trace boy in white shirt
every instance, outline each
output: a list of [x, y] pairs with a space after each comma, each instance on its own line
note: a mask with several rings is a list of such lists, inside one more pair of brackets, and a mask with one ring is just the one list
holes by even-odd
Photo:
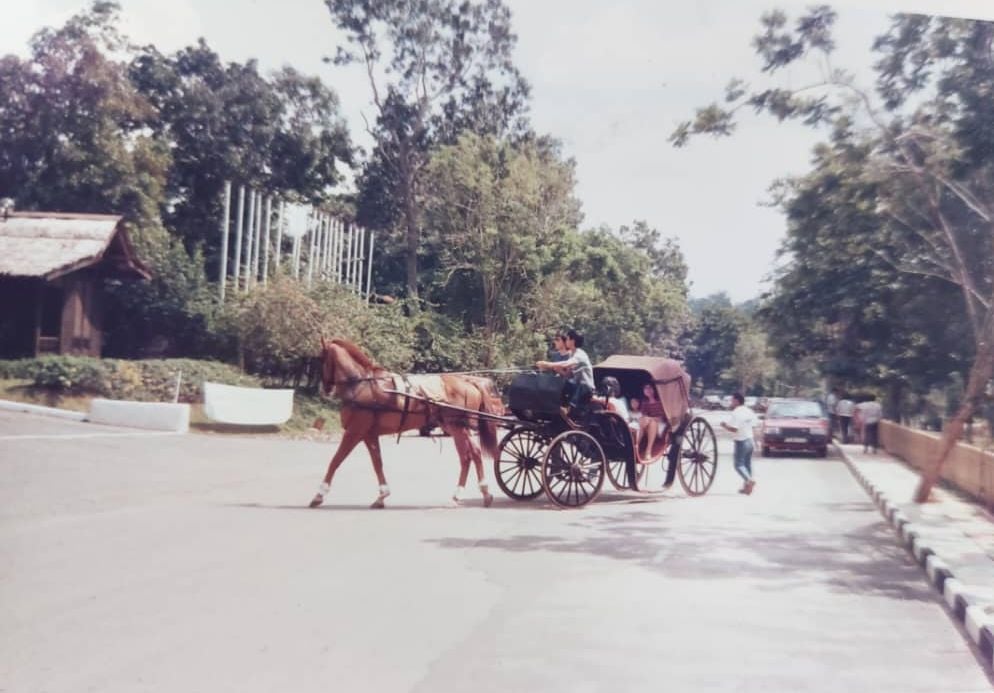
[[747, 495], [751, 494], [756, 483], [752, 476], [751, 459], [754, 448], [753, 430], [757, 423], [756, 415], [752, 410], [744, 405], [744, 396], [739, 392], [732, 394], [733, 408], [730, 420], [721, 424], [723, 428], [733, 433], [734, 447], [734, 468], [744, 480], [744, 485], [739, 492]]

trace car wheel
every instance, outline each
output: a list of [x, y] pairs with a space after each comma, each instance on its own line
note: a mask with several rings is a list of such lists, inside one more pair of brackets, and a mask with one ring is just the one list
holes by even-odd
[[765, 457], [769, 457], [770, 455], [770, 448], [766, 446], [763, 446], [761, 452], [762, 456]]
[[827, 447], [822, 447], [824, 448], [819, 448], [816, 453], [819, 458], [823, 458], [827, 457]]

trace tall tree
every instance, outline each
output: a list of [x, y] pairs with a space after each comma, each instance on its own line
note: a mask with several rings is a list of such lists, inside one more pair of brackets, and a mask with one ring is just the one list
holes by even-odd
[[696, 386], [706, 389], [716, 388], [722, 383], [722, 375], [731, 368], [739, 334], [745, 329], [747, 322], [744, 316], [735, 308], [727, 295], [722, 293], [692, 302], [691, 307], [695, 310], [689, 330], [689, 346], [687, 352], [686, 364]]
[[752, 91], [743, 80], [732, 80], [726, 92], [727, 105], [714, 104], [698, 110], [695, 119], [681, 124], [670, 138], [679, 147], [695, 134], [729, 135], [734, 131], [736, 110], [748, 106], [781, 119], [798, 119], [810, 124], [863, 124], [858, 131], [851, 127], [849, 141], [870, 151], [862, 178], [875, 185], [875, 209], [884, 221], [879, 238], [880, 256], [905, 275], [946, 282], [960, 290], [963, 317], [972, 336], [973, 358], [961, 406], [945, 430], [933, 465], [924, 473], [915, 497], [919, 503], [927, 499], [944, 463], [994, 373], [994, 197], [994, 160], [990, 156], [994, 139], [994, 123], [988, 100], [994, 86], [994, 23], [903, 14], [894, 17], [889, 31], [874, 43], [878, 54], [876, 96], [856, 83], [852, 75], [831, 67], [835, 11], [822, 5], [801, 16], [791, 29], [783, 12], [771, 12], [762, 17], [762, 32], [753, 42], [769, 74], [812, 55], [823, 58], [826, 67], [821, 82], [800, 90], [773, 88]]
[[580, 220], [579, 203], [574, 196], [575, 177], [572, 162], [560, 160], [557, 150], [528, 143], [516, 145], [492, 137], [465, 133], [455, 144], [438, 148], [425, 172], [425, 219], [430, 230], [425, 241], [439, 261], [428, 297], [444, 303], [443, 312], [460, 317], [469, 328], [481, 327], [488, 351], [492, 350], [496, 337], [527, 318], [528, 308], [546, 271], [563, 255], [563, 249]]
[[[366, 125], [377, 146], [363, 180], [372, 190], [381, 222], [384, 213], [402, 223], [404, 270], [408, 297], [417, 298], [419, 290], [419, 252], [421, 248], [422, 214], [421, 199], [423, 175], [433, 143], [452, 142], [464, 127], [487, 134], [506, 135], [524, 111], [529, 89], [510, 58], [517, 38], [511, 30], [510, 10], [499, 0], [325, 0], [333, 22], [347, 37], [347, 46], [339, 46], [333, 62], [340, 65], [358, 63], [365, 69], [376, 113], [375, 122]], [[369, 195], [360, 195], [360, 218], [368, 223], [369, 205], [361, 204]]]
[[119, 6], [109, 2], [95, 2], [90, 9], [70, 18], [63, 27], [42, 29], [32, 38], [30, 59], [21, 60], [11, 54], [0, 59], [0, 153], [0, 194], [15, 198], [19, 207], [101, 213], [122, 213], [140, 229], [157, 224], [170, 158], [169, 151], [148, 134], [145, 128], [155, 112], [128, 79], [125, 65], [111, 57], [127, 45], [116, 29]]

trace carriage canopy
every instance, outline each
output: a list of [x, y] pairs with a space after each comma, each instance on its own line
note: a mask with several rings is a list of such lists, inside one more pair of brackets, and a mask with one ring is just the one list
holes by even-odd
[[675, 427], [681, 423], [690, 409], [689, 391], [691, 379], [688, 373], [684, 370], [680, 361], [659, 357], [631, 355], [612, 355], [594, 367], [595, 382], [599, 385], [602, 379], [609, 376], [617, 378], [625, 396], [640, 397], [644, 384], [653, 383], [670, 426]]

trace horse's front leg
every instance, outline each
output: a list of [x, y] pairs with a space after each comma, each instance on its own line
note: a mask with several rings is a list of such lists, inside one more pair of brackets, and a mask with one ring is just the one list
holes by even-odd
[[377, 498], [370, 506], [371, 509], [381, 509], [385, 507], [384, 501], [390, 494], [389, 487], [383, 469], [382, 457], [380, 448], [379, 437], [375, 431], [366, 434], [364, 441], [369, 453], [378, 482], [379, 486], [379, 490]]
[[314, 508], [323, 504], [324, 498], [330, 490], [330, 485], [336, 471], [343, 461], [363, 438], [368, 426], [360, 430], [356, 428], [346, 428], [343, 433], [343, 437], [329, 464], [326, 474], [316, 494], [308, 506]]

